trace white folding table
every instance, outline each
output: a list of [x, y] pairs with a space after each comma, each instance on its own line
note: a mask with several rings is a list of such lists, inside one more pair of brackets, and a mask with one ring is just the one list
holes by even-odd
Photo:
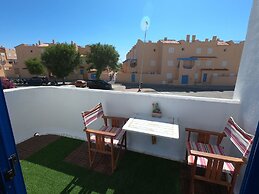
[[138, 115], [134, 117], [129, 119], [123, 127], [123, 129], [127, 131], [131, 131], [141, 133], [148, 134], [152, 136], [152, 143], [155, 144], [156, 142], [156, 136], [179, 139], [179, 126], [176, 122], [175, 124], [173, 117], [172, 119], [166, 118], [160, 118]]

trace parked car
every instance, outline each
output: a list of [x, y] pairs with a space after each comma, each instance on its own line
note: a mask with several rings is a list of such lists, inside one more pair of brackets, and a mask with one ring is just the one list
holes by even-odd
[[99, 89], [110, 90], [112, 89], [112, 85], [109, 83], [103, 80], [87, 80], [87, 87], [89, 87], [91, 89]]
[[76, 80], [74, 83], [74, 84], [76, 87], [80, 87], [83, 88], [87, 86], [87, 85], [86, 81], [82, 80]]
[[28, 85], [32, 86], [36, 86], [47, 85], [49, 82], [48, 78], [45, 76], [35, 76], [31, 78], [28, 80]]
[[15, 84], [7, 78], [1, 78], [1, 81], [3, 89], [15, 88]]

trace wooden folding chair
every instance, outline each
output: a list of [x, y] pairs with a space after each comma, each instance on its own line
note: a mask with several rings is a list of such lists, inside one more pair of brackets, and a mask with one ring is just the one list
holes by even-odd
[[[121, 149], [126, 149], [126, 131], [122, 129], [122, 127], [128, 119], [120, 117], [104, 116], [102, 105], [101, 102], [92, 109], [88, 111], [82, 112], [82, 115], [84, 122], [85, 129], [84, 130], [86, 133], [88, 144], [89, 163], [91, 168], [95, 159], [96, 153], [100, 153], [106, 155], [110, 155], [111, 161], [112, 173], [116, 169], [117, 163]], [[98, 130], [91, 129], [87, 128], [88, 126], [99, 118], [103, 118], [105, 124]], [[115, 148], [119, 148], [116, 156], [115, 154]]]
[[[194, 180], [199, 180], [222, 185], [226, 186], [229, 194], [232, 194], [238, 174], [239, 175], [242, 165], [246, 162], [253, 140], [253, 135], [247, 133], [241, 128], [236, 124], [232, 117], [230, 117], [222, 133], [186, 128], [188, 134], [187, 139], [187, 156], [188, 164], [191, 165], [191, 182], [190, 193], [194, 194]], [[236, 157], [226, 156], [224, 153], [224, 148], [220, 145], [224, 137], [228, 137], [236, 148], [242, 153], [242, 157]], [[205, 169], [204, 171], [198, 173], [197, 168], [198, 167]], [[212, 137], [216, 138], [216, 143], [211, 143]], [[196, 136], [198, 140], [194, 141], [192, 137]], [[229, 176], [225, 176], [228, 174]]]

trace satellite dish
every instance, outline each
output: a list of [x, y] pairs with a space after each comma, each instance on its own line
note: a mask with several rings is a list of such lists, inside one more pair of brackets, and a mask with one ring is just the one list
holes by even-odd
[[130, 67], [133, 68], [137, 66], [137, 60], [136, 59], [132, 59], [130, 62]]
[[150, 25], [150, 18], [148, 16], [144, 16], [141, 21], [140, 26], [142, 31], [145, 31], [149, 29]]

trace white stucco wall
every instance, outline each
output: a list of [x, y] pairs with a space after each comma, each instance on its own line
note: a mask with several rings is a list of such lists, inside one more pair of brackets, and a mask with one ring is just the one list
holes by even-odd
[[[157, 144], [152, 145], [150, 136], [137, 133], [128, 133], [128, 145], [129, 149], [144, 153], [180, 161], [184, 160], [185, 152], [185, 127], [190, 127], [211, 130], [222, 131], [226, 120], [230, 115], [238, 119], [239, 105], [239, 101], [224, 99], [213, 99], [194, 97], [185, 97], [156, 94], [132, 93], [94, 90], [75, 88], [47, 87], [40, 87], [38, 88], [15, 89], [5, 91], [6, 99], [16, 142], [18, 143], [33, 136], [36, 131], [42, 134], [59, 134], [76, 138], [85, 139], [85, 135], [83, 132], [83, 124], [81, 116], [82, 111], [90, 109], [98, 103], [102, 101], [105, 114], [108, 115], [130, 117], [137, 113], [142, 114], [150, 115], [152, 110], [152, 102], [158, 102], [161, 108], [164, 117], [176, 117], [180, 119], [180, 139], [157, 138]], [[100, 122], [89, 127], [93, 128], [98, 128], [101, 122]]]
[[243, 124], [246, 129], [253, 133], [255, 132], [257, 124], [259, 117], [259, 0], [254, 0], [254, 4], [251, 13], [248, 28], [246, 39], [244, 47], [240, 64], [238, 76], [235, 90], [234, 95], [234, 99], [240, 99], [241, 105], [240, 116], [240, 120]]
[[[248, 27], [247, 34], [243, 51], [239, 68], [238, 76], [235, 90], [234, 95], [234, 99], [240, 100], [240, 109], [239, 120], [242, 126], [248, 131], [254, 135], [256, 129], [259, 118], [259, 57], [259, 0], [254, 0], [253, 5], [250, 16]], [[242, 168], [242, 170], [236, 186], [235, 193], [239, 192], [241, 185], [241, 181], [245, 171], [245, 168]]]

